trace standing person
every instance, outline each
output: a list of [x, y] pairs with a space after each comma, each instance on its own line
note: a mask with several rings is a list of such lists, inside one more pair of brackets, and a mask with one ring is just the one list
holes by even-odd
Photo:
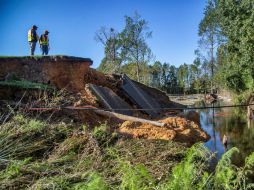
[[49, 40], [48, 36], [49, 32], [46, 30], [45, 29], [44, 34], [41, 35], [39, 41], [42, 52], [42, 55], [48, 55], [49, 47]]
[[36, 32], [36, 31], [38, 27], [35, 25], [31, 26], [33, 27], [28, 31], [28, 40], [30, 47], [30, 55], [32, 56], [34, 55], [35, 47], [36, 49], [36, 44], [39, 38], [39, 37]]

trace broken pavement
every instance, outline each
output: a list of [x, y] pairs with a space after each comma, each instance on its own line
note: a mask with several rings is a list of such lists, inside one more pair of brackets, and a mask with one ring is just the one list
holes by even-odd
[[[64, 56], [47, 56], [43, 57], [30, 57], [0, 58], [0, 83], [5, 84], [4, 81], [9, 81], [8, 76], [13, 75], [17, 80], [41, 83], [55, 87], [59, 90], [65, 88], [67, 93], [63, 101], [66, 100], [64, 105], [80, 107], [85, 106], [91, 106], [109, 111], [127, 115], [161, 122], [165, 122], [166, 126], [157, 128], [149, 124], [135, 124], [123, 122], [113, 118], [106, 118], [101, 116], [97, 116], [92, 110], [85, 110], [62, 111], [66, 114], [70, 113], [78, 120], [91, 126], [97, 123], [102, 123], [106, 121], [113, 126], [113, 130], [126, 134], [134, 138], [157, 139], [187, 141], [193, 143], [200, 141], [204, 141], [209, 138], [198, 125], [196, 125], [185, 119], [174, 119], [175, 125], [170, 122], [173, 115], [174, 117], [186, 107], [182, 105], [172, 102], [164, 92], [137, 82], [132, 80], [125, 75], [105, 75], [91, 68], [92, 60], [87, 58], [79, 58]], [[7, 85], [1, 85], [0, 91], [0, 95], [8, 89], [11, 88]], [[48, 105], [41, 103], [37, 105], [34, 102], [33, 106], [46, 106]], [[57, 106], [63, 107], [60, 101]], [[8, 97], [0, 97], [3, 100]], [[180, 126], [180, 128], [175, 127], [173, 125]], [[71, 100], [67, 101], [71, 96]], [[172, 108], [169, 110], [164, 108]], [[13, 95], [15, 96], [16, 92]]]

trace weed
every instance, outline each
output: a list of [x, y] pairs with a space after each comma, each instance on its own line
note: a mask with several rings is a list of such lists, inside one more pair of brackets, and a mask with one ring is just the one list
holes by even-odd
[[115, 143], [118, 138], [118, 137], [117, 133], [113, 133], [109, 131], [109, 126], [108, 128], [107, 124], [103, 124], [99, 126], [94, 128], [93, 132], [92, 133], [93, 137], [97, 140], [98, 144], [103, 147], [107, 147]]
[[188, 150], [186, 156], [183, 161], [173, 168], [172, 175], [168, 181], [163, 187], [163, 189], [181, 189], [185, 190], [192, 189], [202, 189], [206, 186], [208, 181], [210, 177], [206, 171], [206, 166], [209, 165], [209, 162], [212, 157], [212, 155], [204, 146], [200, 144], [197, 144]]
[[254, 153], [253, 153], [247, 157], [245, 161], [245, 165], [242, 167], [238, 167], [231, 163], [231, 157], [235, 154], [239, 153], [239, 150], [236, 148], [232, 148], [227, 152], [223, 155], [216, 168], [216, 170], [214, 180], [214, 185], [215, 189], [223, 189], [227, 190], [236, 189], [243, 189], [243, 190], [252, 188], [254, 187], [254, 183], [251, 183], [251, 181], [249, 177], [249, 174], [253, 174], [254, 162]]
[[6, 169], [4, 173], [4, 177], [8, 179], [9, 179], [19, 176], [17, 175], [21, 175], [21, 171], [22, 167], [23, 167], [27, 164], [28, 164], [31, 159], [32, 158], [27, 158], [21, 161], [13, 160], [9, 163], [7, 168]]
[[143, 189], [141, 190], [151, 189], [155, 187], [155, 181], [150, 175], [147, 170], [143, 165], [139, 164], [135, 166], [131, 166], [130, 163], [121, 161], [120, 164], [120, 170], [122, 173], [120, 188], [121, 189], [126, 190], [124, 189], [134, 190], [138, 190]]
[[[102, 177], [98, 174], [95, 172], [93, 172], [89, 174], [86, 178], [85, 182], [81, 182], [73, 185], [72, 188], [72, 189], [77, 190], [108, 190], [109, 188], [106, 184]], [[86, 174], [82, 177], [85, 178], [83, 177], [87, 175], [88, 174]]]
[[29, 118], [22, 114], [16, 114], [12, 119], [1, 125], [0, 136], [0, 189], [23, 189], [29, 187], [29, 189], [79, 189], [94, 190], [99, 189], [106, 190], [110, 189], [129, 190], [149, 190], [155, 189], [159, 190], [198, 189], [250, 189], [254, 187], [253, 181], [254, 153], [247, 157], [243, 167], [237, 167], [231, 162], [231, 158], [238, 150], [234, 148], [225, 153], [213, 173], [208, 173], [208, 166], [213, 156], [204, 145], [200, 144], [195, 145], [186, 151], [187, 148], [176, 142], [156, 140], [147, 140], [133, 139], [113, 141], [119, 137], [110, 131], [106, 124], [97, 127], [90, 133], [87, 128], [82, 129], [81, 125], [74, 128], [61, 122], [57, 124], [52, 124]]
[[32, 82], [25, 80], [17, 80], [17, 78], [13, 78], [13, 76], [10, 80], [4, 81], [0, 81], [0, 86], [7, 86], [19, 88], [24, 89], [42, 89], [53, 90], [54, 88], [50, 86], [45, 84]]

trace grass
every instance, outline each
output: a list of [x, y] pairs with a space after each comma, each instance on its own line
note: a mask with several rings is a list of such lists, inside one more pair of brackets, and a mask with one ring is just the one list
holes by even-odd
[[[157, 173], [168, 173], [161, 165], [165, 166], [169, 164], [166, 168], [172, 168], [172, 162], [177, 163], [181, 160], [179, 159], [174, 151], [179, 148], [178, 152], [182, 152], [180, 157], [183, 157], [183, 147], [175, 143], [163, 141], [150, 141], [146, 146], [142, 145], [142, 141], [133, 141], [129, 140], [120, 142], [120, 137], [115, 133], [110, 133], [106, 124], [97, 127], [92, 130], [79, 124], [68, 122], [43, 121], [40, 117], [35, 118], [21, 113], [15, 113], [11, 119], [0, 126], [0, 189], [28, 189], [29, 186], [32, 189], [96, 189], [96, 187], [101, 187], [98, 189], [111, 189], [120, 186], [124, 189], [142, 188], [148, 185], [154, 185], [158, 178]], [[157, 171], [156, 175], [151, 175], [150, 170], [145, 167], [149, 163], [142, 164], [143, 160], [151, 160], [157, 157], [163, 158], [153, 165], [153, 169]], [[162, 154], [166, 155], [169, 160], [172, 155], [171, 163], [167, 161]], [[151, 153], [147, 154], [148, 145], [151, 149]], [[131, 156], [129, 151], [133, 151], [135, 155]], [[172, 147], [172, 152], [168, 148]], [[136, 153], [133, 149], [137, 149]], [[144, 145], [147, 142], [143, 141]], [[128, 180], [132, 181], [130, 184]]]
[[1, 55], [0, 58], [1, 59], [11, 58], [18, 59], [30, 58], [35, 57], [35, 58], [39, 58], [44, 57], [42, 55], [28, 56], [5, 56]]
[[8, 56], [0, 55], [0, 59], [10, 59], [8, 58], [15, 59], [32, 59], [30, 58], [36, 59], [46, 57], [55, 57], [57, 56], [62, 57], [66, 57], [64, 56], [69, 57], [70, 57], [72, 56], [60, 55], [50, 55], [46, 56], [40, 55], [28, 56], [30, 55], [26, 56]]
[[53, 59], [57, 57], [65, 59], [69, 59], [74, 61], [77, 60], [92, 61], [90, 58], [85, 58], [72, 56], [64, 55], [52, 55], [44, 56], [40, 55], [28, 56], [8, 56], [0, 55], [0, 62], [2, 58], [3, 59], [27, 59], [32, 60], [30, 59], [38, 60], [44, 58], [50, 59], [53, 58]]
[[228, 151], [222, 158], [218, 164], [215, 171], [210, 173], [208, 169], [209, 163], [214, 156], [201, 144], [197, 144], [189, 149], [180, 144], [168, 141], [129, 140], [123, 140], [114, 134], [110, 136], [107, 125], [104, 124], [91, 130], [83, 126], [58, 123], [53, 124], [42, 121], [38, 119], [30, 118], [21, 114], [16, 114], [11, 120], [1, 125], [0, 136], [0, 157], [6, 161], [0, 161], [0, 189], [62, 189], [109, 190], [113, 189], [126, 190], [149, 190], [155, 189], [159, 190], [190, 189], [250, 189], [254, 186], [252, 178], [254, 163], [254, 152], [247, 158], [244, 167], [237, 167], [231, 163], [231, 158], [238, 150], [234, 148]]
[[45, 84], [32, 82], [24, 80], [11, 80], [7, 81], [0, 81], [0, 86], [6, 86], [19, 88], [24, 89], [41, 89], [45, 90], [46, 89], [51, 90], [55, 89], [54, 88], [50, 86]]

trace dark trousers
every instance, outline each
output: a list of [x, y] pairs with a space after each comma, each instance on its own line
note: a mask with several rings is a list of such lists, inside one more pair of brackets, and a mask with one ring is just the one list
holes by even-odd
[[36, 46], [36, 42], [29, 42], [30, 48], [30, 55], [33, 56], [35, 51]]
[[42, 55], [48, 55], [48, 51], [49, 51], [48, 45], [41, 45]]

